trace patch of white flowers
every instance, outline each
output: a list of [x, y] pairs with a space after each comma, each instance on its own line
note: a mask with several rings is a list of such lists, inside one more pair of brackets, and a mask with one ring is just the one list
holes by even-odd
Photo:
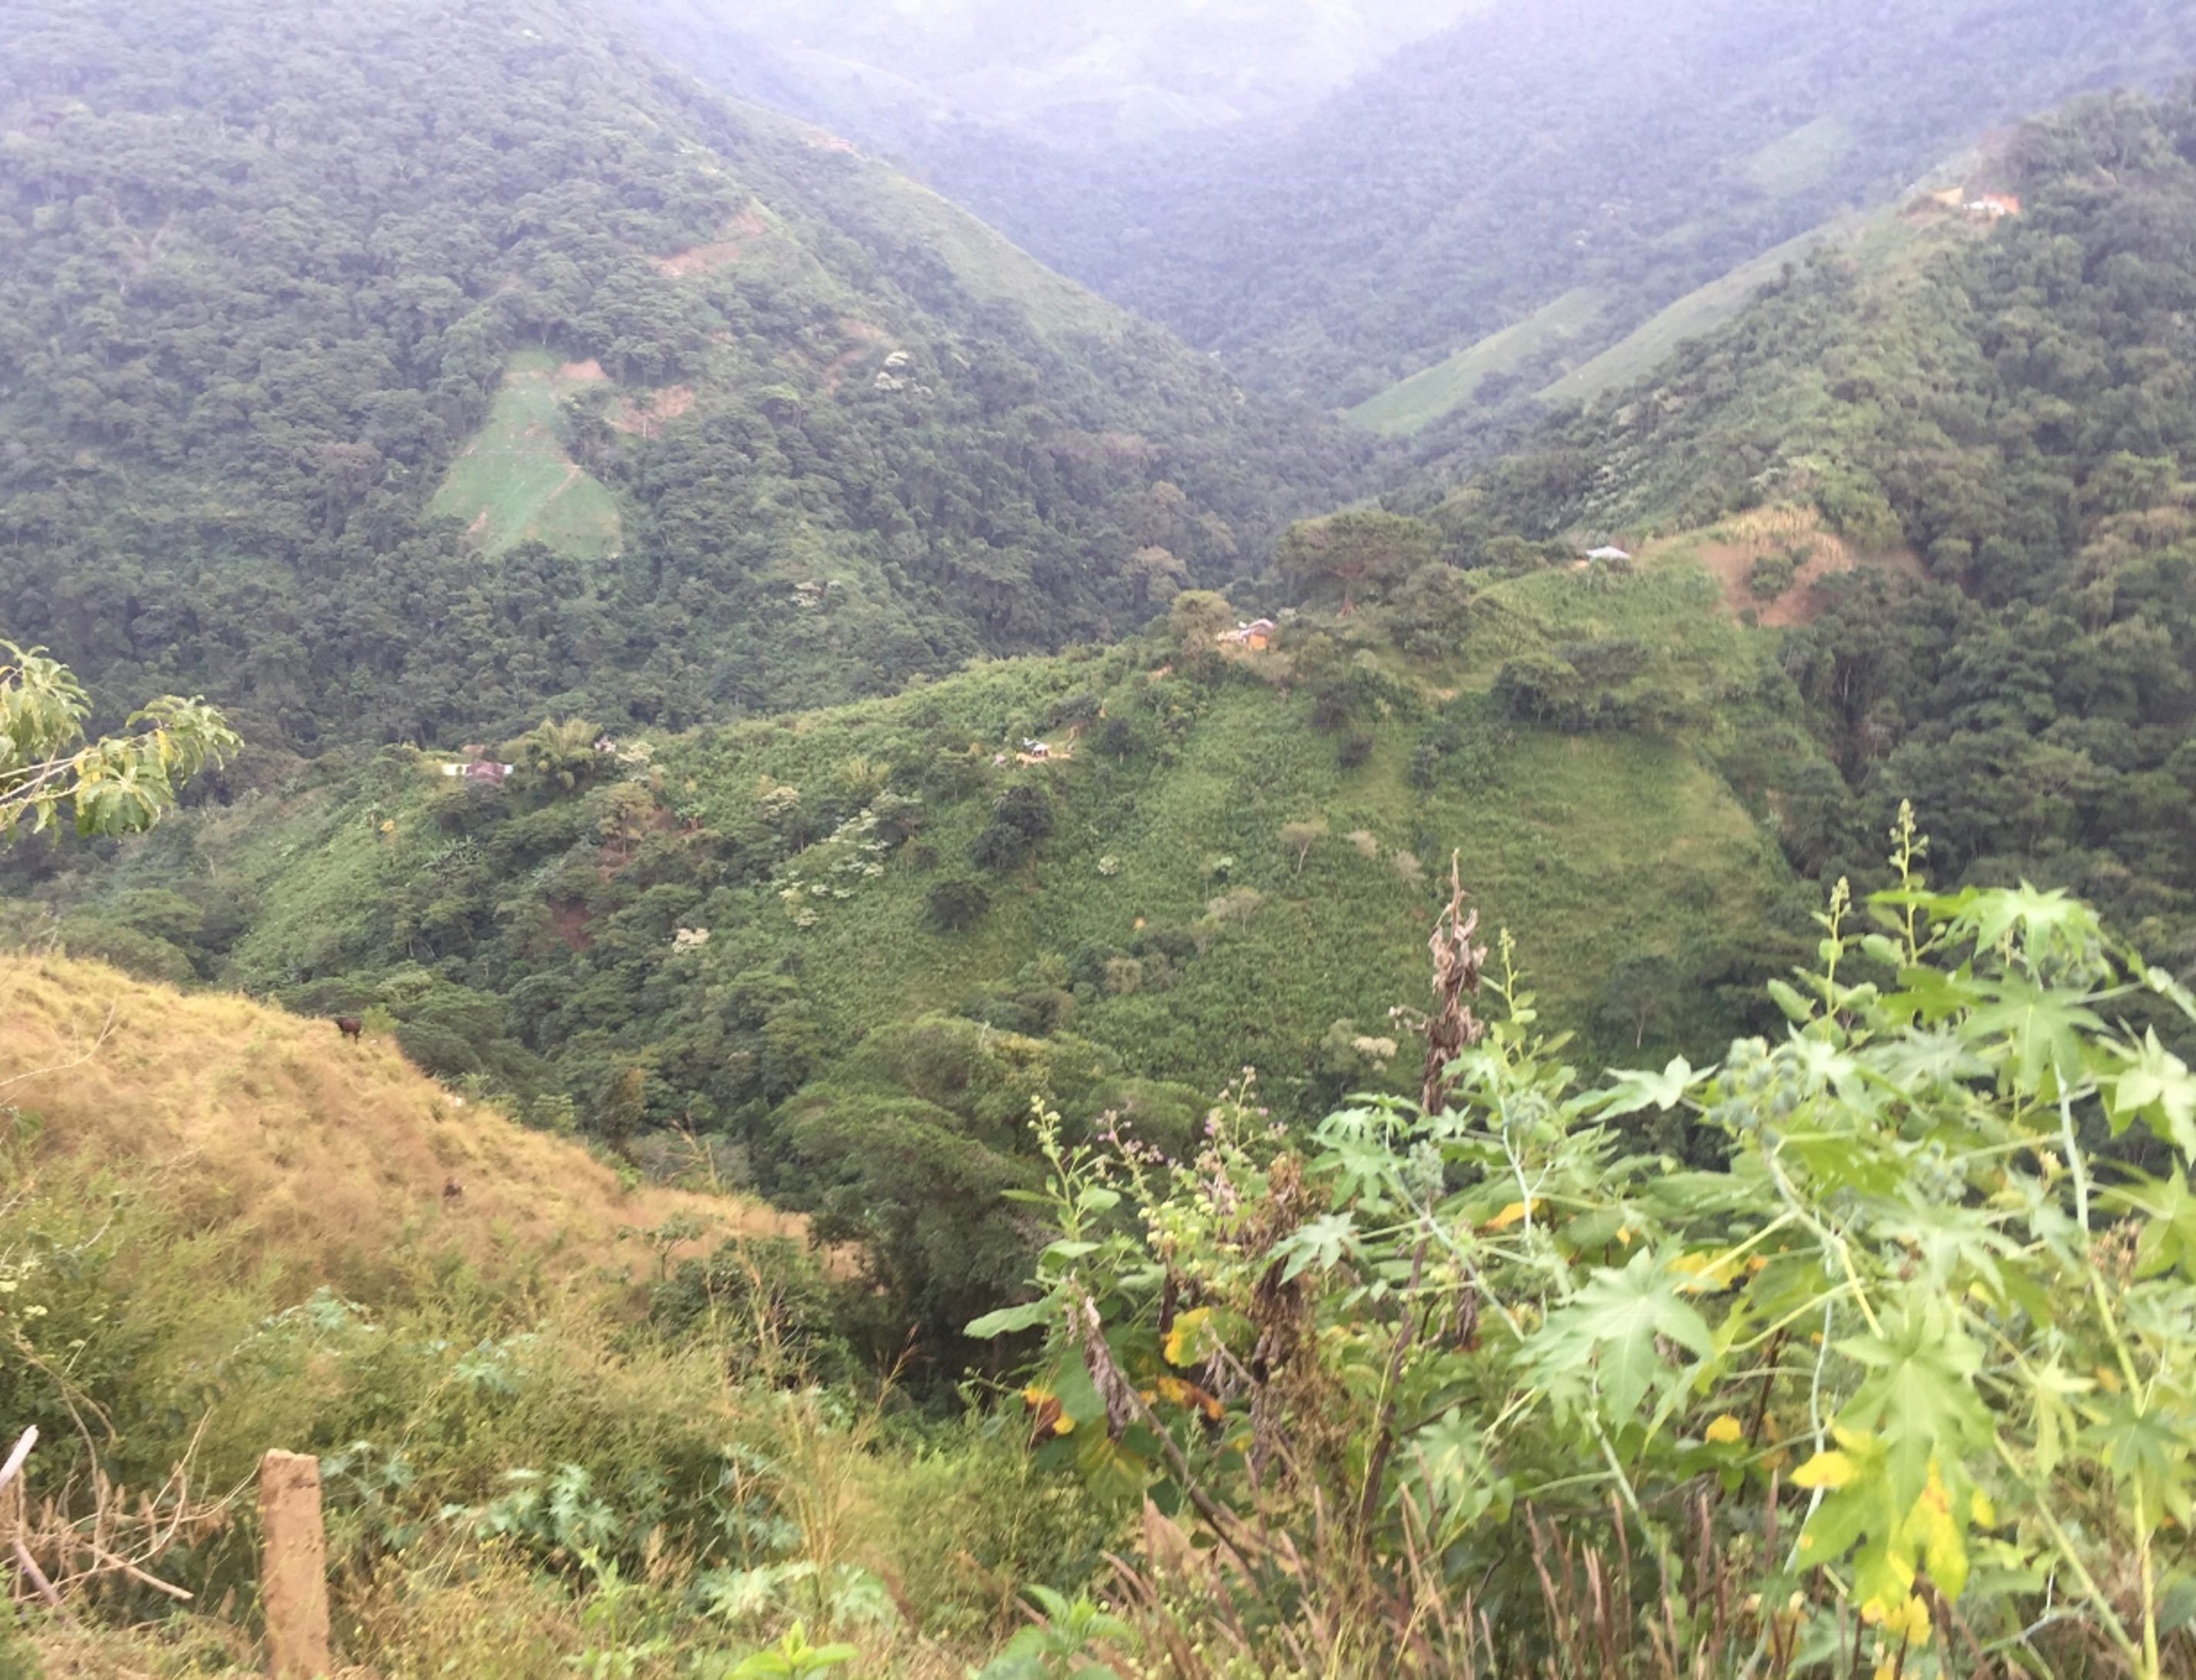
[[822, 909], [832, 902], [851, 899], [863, 882], [883, 875], [888, 844], [876, 836], [877, 818], [868, 806], [841, 823], [832, 834], [780, 869], [778, 896], [796, 927], [813, 927], [821, 919]]

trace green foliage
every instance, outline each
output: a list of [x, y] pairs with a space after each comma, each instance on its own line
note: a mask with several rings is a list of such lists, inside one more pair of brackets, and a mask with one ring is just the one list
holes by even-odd
[[[2024, 209], [1987, 231], [1930, 207], [1852, 248], [1794, 263], [1734, 323], [1487, 474], [1437, 517], [1468, 541], [1480, 531], [1705, 528], [1661, 546], [1665, 557], [1768, 544], [1745, 579], [1759, 599], [1789, 584], [1795, 523], [1817, 534], [1800, 540], [1881, 565], [1812, 574], [1807, 621], [1788, 635], [1783, 657], [1837, 779], [1795, 758], [1777, 780], [1788, 848], [1798, 867], [1823, 879], [1881, 880], [1867, 838], [1911, 798], [1951, 879], [2002, 885], [2023, 878], [2086, 894], [2157, 958], [2184, 963], [2196, 934], [2196, 877], [2179, 835], [2196, 817], [2196, 789], [2183, 748], [2196, 699], [2196, 618], [2190, 614], [2186, 464], [2196, 453], [2186, 412], [2163, 395], [2187, 373], [2189, 356], [2170, 323], [2191, 298], [2177, 251], [2196, 211], [2196, 175], [2179, 144], [2190, 106], [2178, 96], [2094, 101], [2024, 130], [2001, 166]], [[1511, 691], [1530, 717], [1552, 716], [1567, 705], [1560, 672], [1520, 666]]]
[[979, 1675], [976, 1680], [1118, 1680], [1116, 1650], [1134, 1646], [1134, 1630], [1083, 1596], [1072, 1600], [1058, 1592], [1037, 1585], [1028, 1591], [1043, 1614], [1043, 1620], [1014, 1634], [1002, 1651]]
[[91, 704], [72, 671], [43, 652], [0, 639], [0, 841], [45, 832], [66, 817], [79, 837], [137, 833], [151, 828], [174, 808], [182, 785], [210, 766], [217, 766], [242, 744], [219, 713], [200, 699], [160, 698], [128, 716], [123, 733], [85, 741], [84, 725]]
[[774, 1648], [756, 1652], [723, 1671], [724, 1680], [801, 1680], [846, 1665], [860, 1654], [857, 1647], [842, 1643], [816, 1646], [809, 1641], [804, 1625], [796, 1621]]
[[980, 883], [963, 880], [944, 880], [934, 884], [925, 895], [925, 905], [929, 920], [939, 931], [949, 933], [962, 932], [980, 921], [990, 907], [990, 895]]
[[[1305, 1145], [1267, 1129], [1245, 1089], [1214, 1112], [1199, 1157], [1171, 1163], [1043, 1136], [1056, 1236], [1037, 1267], [1035, 1302], [971, 1326], [973, 1334], [1046, 1327], [1032, 1388], [1057, 1398], [1067, 1431], [1045, 1452], [1115, 1498], [1152, 1497], [1192, 1520], [1256, 1582], [1267, 1556], [1320, 1554], [1332, 1589], [1364, 1570], [1366, 1661], [1418, 1626], [1429, 1593], [1502, 1594], [1525, 1505], [1561, 1530], [1618, 1522], [1641, 1590], [1674, 1607], [1713, 1555], [1739, 1558], [1771, 1651], [1872, 1648], [1871, 1661], [1920, 1669], [1945, 1637], [2007, 1642], [2058, 1671], [2106, 1656], [2154, 1677], [2190, 1587], [2181, 1541], [2196, 1378], [2185, 1325], [2196, 1307], [2196, 1272], [2178, 1236], [2196, 1122], [2196, 1077], [2147, 1030], [2108, 1021], [2147, 1010], [2196, 1021], [2196, 997], [2105, 933], [2091, 909], [2057, 892], [1928, 888], [1910, 822], [1894, 834], [1897, 886], [1855, 909], [1833, 893], [1814, 969], [1771, 989], [1789, 1022], [1781, 1036], [1736, 1041], [1717, 1065], [1577, 1077], [1501, 955], [1492, 1019], [1451, 1014], [1461, 1050], [1428, 1052], [1442, 1104], [1361, 1103], [1332, 1115]], [[1638, 1145], [1638, 1127], [1656, 1112], [1687, 1116], [1725, 1152], [1705, 1169]], [[1681, 1555], [1673, 1523], [1704, 1481], [1723, 1490], [1696, 1556]], [[1521, 1615], [1495, 1637], [1519, 1661], [1542, 1637]]]
[[1283, 534], [1275, 551], [1275, 567], [1307, 596], [1332, 589], [1344, 615], [1354, 609], [1360, 593], [1378, 599], [1436, 558], [1438, 533], [1422, 522], [1372, 509], [1345, 511], [1291, 526]]
[[961, 211], [881, 165], [816, 147], [805, 127], [711, 95], [586, 6], [557, 0], [515, 10], [417, 0], [373, 17], [291, 1], [194, 0], [165, 9], [32, 0], [0, 77], [9, 140], [0, 169], [0, 621], [62, 652], [95, 690], [209, 692], [259, 742], [311, 752], [334, 742], [491, 742], [575, 712], [623, 732], [885, 692], [981, 654], [1051, 649], [1141, 621], [1182, 581], [1225, 578], [1291, 517], [1351, 494], [1356, 453], [1318, 419], [1250, 404], [1211, 361], [1068, 286]]

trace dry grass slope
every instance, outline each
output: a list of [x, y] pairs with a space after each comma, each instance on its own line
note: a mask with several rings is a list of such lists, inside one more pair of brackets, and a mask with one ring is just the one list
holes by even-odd
[[491, 1108], [462, 1104], [381, 1042], [345, 1042], [331, 1023], [298, 1018], [231, 994], [189, 994], [136, 981], [105, 966], [61, 957], [0, 957], [0, 1103], [37, 1121], [31, 1163], [104, 1170], [124, 1186], [150, 1190], [241, 1273], [272, 1267], [300, 1292], [324, 1283], [354, 1298], [372, 1298], [424, 1263], [462, 1257], [493, 1281], [574, 1284], [635, 1274], [654, 1255], [637, 1232], [691, 1215], [710, 1227], [704, 1245], [732, 1235], [802, 1235], [801, 1222], [750, 1202], [657, 1187], [622, 1188], [615, 1174], [570, 1141], [524, 1129]]

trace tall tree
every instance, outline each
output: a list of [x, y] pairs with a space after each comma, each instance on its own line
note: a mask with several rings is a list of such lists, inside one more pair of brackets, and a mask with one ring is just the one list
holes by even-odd
[[1372, 509], [1351, 509], [1320, 518], [1297, 522], [1284, 533], [1275, 553], [1276, 565], [1306, 595], [1331, 586], [1339, 591], [1342, 612], [1352, 612], [1360, 590], [1386, 590], [1436, 557], [1439, 537], [1432, 527], [1419, 520]]

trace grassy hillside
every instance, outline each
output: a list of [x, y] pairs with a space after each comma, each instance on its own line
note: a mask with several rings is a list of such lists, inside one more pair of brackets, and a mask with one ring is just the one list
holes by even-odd
[[160, 9], [33, 0], [1, 73], [0, 277], [0, 626], [64, 656], [102, 694], [204, 690], [265, 743], [477, 739], [568, 709], [664, 728], [880, 692], [979, 655], [1047, 649], [1132, 626], [1147, 610], [1140, 551], [1163, 550], [1167, 576], [1218, 582], [1251, 565], [1286, 517], [1349, 494], [1358, 454], [1317, 420], [1251, 404], [1211, 361], [1049, 272], [960, 208], [806, 124], [731, 102], [637, 48], [583, 0], [411, 0], [372, 11], [199, 0]]
[[[1024, 1115], [1039, 1097], [1082, 1129], [1130, 1112], [1172, 1135], [1247, 1066], [1278, 1115], [1308, 1119], [1347, 1089], [1408, 1084], [1411, 1058], [1395, 1012], [1420, 1006], [1428, 934], [1452, 854], [1490, 932], [1505, 927], [1546, 1020], [1581, 1032], [1590, 1056], [1629, 1065], [1741, 1024], [1754, 978], [1776, 967], [1806, 918], [1762, 818], [1766, 786], [1789, 757], [1812, 758], [1766, 637], [1737, 624], [1711, 574], [1682, 557], [1627, 576], [1569, 565], [1459, 574], [1442, 563], [1347, 615], [1303, 613], [1263, 653], [1213, 644], [1226, 604], [1185, 595], [1170, 631], [1107, 649], [985, 664], [890, 699], [676, 736], [622, 736], [599, 751], [596, 722], [574, 719], [492, 748], [518, 770], [500, 786], [446, 776], [442, 756], [391, 748], [363, 760], [332, 755], [49, 880], [13, 913], [14, 937], [107, 955], [148, 973], [219, 979], [315, 1015], [360, 1012], [458, 1091], [503, 1092], [536, 1125], [581, 1125], [627, 1151], [683, 1129], [713, 1139], [729, 1173], [823, 1217], [825, 1237], [860, 1245], [881, 1289], [880, 1317], [924, 1326], [927, 1382], [957, 1369], [956, 1331], [1014, 1280], [1024, 1259], [997, 1198], [1031, 1174]], [[945, 1263], [939, 1243], [991, 1245]]]
[[[448, 1014], [445, 990], [501, 995], [492, 1015], [454, 1023], [477, 1054], [525, 1081], [587, 1094], [610, 1060], [633, 1054], [664, 1065], [650, 1113], [668, 1119], [704, 1089], [719, 1120], [751, 1106], [764, 1088], [751, 1059], [716, 1067], [663, 1052], [693, 993], [754, 970], [781, 976], [823, 1045], [850, 1042], [881, 1019], [956, 1011], [1017, 1030], [1066, 1023], [1138, 1072], [1212, 1088], [1246, 1061], [1298, 1092], [1318, 1083], [1318, 1042], [1337, 1019], [1377, 1024], [1417, 992], [1425, 921], [1453, 850], [1489, 922], [1515, 928], [1534, 982], [1561, 1019], [1585, 1024], [1609, 964], [1633, 954], [1711, 961], [1721, 932], [1753, 925], [1776, 894], [1777, 869], [1748, 817], [1713, 771], [1764, 678], [1765, 647], [1717, 613], [1711, 580], [1682, 564], [1606, 587], [1569, 570], [1484, 583], [1454, 654], [1436, 661], [1398, 653], [1375, 615], [1263, 656], [1186, 653], [1171, 639], [980, 667], [898, 700], [622, 745], [628, 762], [581, 762], [575, 793], [519, 782], [507, 794], [453, 784], [429, 758], [392, 750], [360, 774], [321, 768], [277, 789], [183, 819], [102, 874], [102, 892], [126, 921], [130, 893], [205, 877], [249, 906], [211, 971], [313, 1005]], [[1532, 653], [1607, 645], [1695, 722], [1669, 735], [1565, 735], [1513, 723], [1491, 691], [1505, 662]], [[1026, 788], [1049, 823], [1023, 861], [987, 869], [971, 857], [1000, 800]], [[981, 884], [990, 908], [967, 929], [941, 930], [928, 905], [941, 880]], [[1297, 821], [1326, 825], [1298, 868], [1281, 830]], [[884, 846], [858, 821], [882, 800], [893, 817]], [[708, 931], [706, 947], [675, 947], [679, 928]], [[1054, 755], [1027, 762], [1022, 743], [1042, 738]]]
[[1489, 378], [1514, 383], [1523, 372], [1562, 357], [1567, 348], [1595, 324], [1604, 300], [1591, 287], [1569, 292], [1525, 318], [1400, 382], [1347, 411], [1350, 422], [1367, 430], [1392, 436], [1409, 434], [1477, 400]]
[[0, 957], [0, 1092], [26, 1123], [18, 1169], [108, 1180], [130, 1194], [156, 1193], [212, 1272], [295, 1302], [325, 1285], [356, 1300], [386, 1300], [437, 1268], [462, 1262], [488, 1280], [527, 1287], [624, 1279], [656, 1263], [644, 1233], [684, 1218], [719, 1235], [801, 1237], [800, 1222], [747, 1202], [657, 1187], [628, 1187], [575, 1142], [522, 1129], [492, 1106], [458, 1099], [408, 1064], [384, 1035], [344, 1042], [329, 1021], [302, 1019], [231, 993], [179, 994], [95, 963], [49, 955]]
[[[910, 1425], [856, 1383], [833, 1328], [836, 1286], [800, 1253], [800, 1224], [733, 1198], [623, 1186], [574, 1142], [529, 1131], [422, 1077], [381, 1039], [342, 1044], [332, 1028], [227, 994], [177, 992], [55, 956], [0, 960], [0, 1318], [9, 1340], [0, 1391], [9, 1435], [37, 1425], [21, 1539], [72, 1597], [66, 1619], [13, 1608], [0, 1625], [0, 1667], [11, 1675], [93, 1677], [262, 1674], [257, 1461], [272, 1446], [321, 1458], [338, 1672], [400, 1680], [446, 1674], [540, 1677], [613, 1655], [635, 1675], [721, 1673], [803, 1616], [860, 1645], [865, 1671], [933, 1680], [980, 1663], [1008, 1631], [1005, 1579], [1074, 1582], [1093, 1565], [1105, 1522], [1072, 1489], [1032, 1487], [1018, 1440], [974, 1423]], [[750, 1569], [748, 1597], [726, 1614], [709, 1590]], [[813, 1573], [829, 1585], [822, 1600], [771, 1590]], [[91, 1541], [141, 1571], [97, 1573]]]

